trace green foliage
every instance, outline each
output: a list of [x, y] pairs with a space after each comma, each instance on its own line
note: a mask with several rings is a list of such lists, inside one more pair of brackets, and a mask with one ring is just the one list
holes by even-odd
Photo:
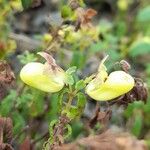
[[66, 73], [71, 75], [72, 74], [76, 72], [77, 68], [76, 66], [72, 66], [74, 67], [70, 67], [66, 72]]
[[44, 93], [40, 91], [38, 92], [34, 89], [32, 93], [32, 97], [30, 105], [30, 110], [29, 110], [32, 117], [35, 117], [41, 115], [43, 112], [44, 114], [44, 110], [45, 102], [44, 101], [45, 93]]
[[143, 122], [142, 116], [140, 114], [136, 114], [136, 115], [133, 121], [134, 122], [132, 127], [131, 132], [137, 137], [139, 137], [140, 133], [141, 134]]
[[13, 123], [14, 125], [13, 130], [15, 135], [19, 133], [25, 126], [26, 121], [25, 120], [22, 115], [23, 114], [21, 114], [18, 112], [14, 112], [12, 113]]
[[82, 88], [85, 88], [86, 85], [84, 80], [80, 80], [76, 83], [75, 88], [77, 91], [84, 89]]
[[68, 5], [64, 5], [61, 10], [61, 14], [62, 18], [67, 19], [67, 18], [72, 16], [73, 14], [72, 10], [71, 9]]
[[124, 113], [125, 117], [127, 118], [130, 123], [130, 129], [133, 134], [138, 137], [140, 137], [142, 135], [145, 128], [149, 128], [150, 126], [149, 119], [150, 119], [149, 115], [150, 111], [150, 101], [149, 99], [145, 105], [144, 103], [140, 101], [136, 102], [133, 103], [128, 106]]
[[56, 93], [58, 94], [54, 94], [50, 97], [52, 98], [49, 98], [50, 108], [48, 111], [48, 114], [47, 112], [46, 117], [49, 122], [53, 120], [53, 119], [57, 119], [58, 117], [58, 112], [60, 114], [62, 107], [62, 100], [63, 92], [62, 94], [60, 93], [61, 94]]
[[75, 84], [74, 83], [74, 79], [72, 74], [76, 71], [77, 67], [73, 66], [74, 67], [70, 67], [66, 72], [66, 82], [65, 80], [66, 84], [71, 85]]
[[148, 6], [147, 6], [141, 9], [138, 13], [137, 17], [137, 21], [142, 22], [149, 22], [150, 24], [150, 14], [149, 16], [150, 12], [150, 5]]
[[83, 128], [84, 130], [84, 125], [82, 124], [83, 123], [77, 120], [76, 120], [74, 121], [73, 121], [71, 125], [72, 127], [72, 138], [75, 139], [81, 134], [82, 134]]
[[14, 106], [14, 102], [16, 101], [16, 97], [17, 95], [16, 91], [12, 90], [11, 90], [9, 95], [4, 98], [0, 104], [0, 113], [3, 117], [7, 117], [11, 111]]
[[33, 53], [28, 52], [30, 51], [25, 51], [22, 55], [18, 55], [18, 57], [20, 61], [22, 64], [26, 64], [30, 62], [36, 61], [37, 59], [36, 55]]
[[86, 60], [86, 55], [83, 54], [83, 51], [75, 51], [72, 58], [71, 66], [76, 66], [78, 68], [83, 68], [84, 65]]
[[81, 114], [84, 108], [86, 103], [86, 98], [84, 94], [80, 92], [77, 94], [78, 99], [77, 104], [78, 110]]
[[136, 57], [141, 55], [148, 54], [150, 53], [150, 38], [146, 37], [148, 38], [145, 37], [145, 38], [135, 41], [131, 46], [129, 50], [129, 54], [133, 57]]

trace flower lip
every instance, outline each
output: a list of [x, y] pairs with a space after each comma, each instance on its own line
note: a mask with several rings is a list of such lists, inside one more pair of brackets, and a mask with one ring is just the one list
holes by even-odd
[[124, 71], [115, 71], [109, 74], [109, 77], [106, 71], [107, 69], [104, 64], [105, 60], [109, 57], [107, 55], [101, 62], [99, 67], [97, 76], [87, 85], [86, 89], [86, 93], [92, 98], [96, 100], [103, 101], [111, 100], [120, 96], [130, 91], [134, 86], [135, 82], [133, 77]]
[[24, 83], [25, 83], [30, 86], [46, 92], [51, 92], [51, 93], [60, 91], [64, 86], [65, 73], [63, 69], [62, 69], [56, 64], [54, 59], [49, 55], [45, 53], [42, 53], [43, 56], [46, 57], [47, 62], [44, 64], [37, 62], [32, 62], [25, 65], [22, 69], [20, 73], [20, 77]]

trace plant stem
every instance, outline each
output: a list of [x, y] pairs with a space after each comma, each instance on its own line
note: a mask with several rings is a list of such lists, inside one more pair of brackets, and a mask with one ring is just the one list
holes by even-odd
[[73, 98], [72, 94], [69, 94], [69, 97], [68, 102], [66, 106], [67, 110], [69, 111], [70, 108], [72, 103]]
[[63, 138], [64, 134], [65, 130], [64, 132], [66, 126], [70, 121], [70, 120], [67, 116], [63, 115], [62, 114], [59, 118], [59, 119], [58, 123], [54, 126], [53, 134], [54, 132], [53, 137], [54, 135], [54, 141], [52, 145], [50, 146], [51, 150], [57, 149], [62, 143], [63, 145], [64, 139]]

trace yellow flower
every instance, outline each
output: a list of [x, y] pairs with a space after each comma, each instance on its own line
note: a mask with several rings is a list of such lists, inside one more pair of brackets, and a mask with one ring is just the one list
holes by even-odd
[[54, 59], [49, 55], [46, 53], [37, 53], [44, 57], [44, 58], [48, 61], [44, 64], [37, 62], [32, 62], [25, 65], [22, 69], [20, 73], [20, 76], [23, 82], [30, 86], [46, 92], [51, 92], [51, 93], [60, 91], [64, 86], [65, 74], [64, 70], [63, 70], [56, 64]]
[[99, 101], [104, 101], [111, 100], [120, 96], [130, 91], [134, 86], [134, 78], [130, 75], [127, 73], [123, 71], [116, 71], [112, 72], [108, 77], [107, 69], [104, 64], [104, 62], [107, 58], [109, 56], [106, 56], [102, 61], [99, 68], [98, 73], [94, 79], [87, 85], [86, 90], [87, 94], [92, 98]]

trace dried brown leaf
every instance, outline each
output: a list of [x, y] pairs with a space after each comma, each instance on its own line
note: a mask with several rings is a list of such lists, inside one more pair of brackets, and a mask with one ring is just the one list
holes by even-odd
[[12, 120], [9, 118], [4, 118], [0, 117], [0, 150], [13, 150], [12, 145], [11, 147], [12, 135], [12, 127], [13, 129]]
[[31, 150], [31, 141], [29, 137], [26, 137], [22, 144], [20, 146], [19, 150]]
[[103, 133], [102, 134], [93, 136], [88, 136], [90, 137], [80, 139], [77, 141], [73, 143], [64, 145], [63, 146], [58, 148], [60, 150], [79, 150], [81, 147], [85, 149], [92, 150], [148, 150], [148, 149], [144, 141], [138, 140], [134, 137], [127, 133], [121, 133], [117, 134], [110, 131], [107, 131]]
[[85, 13], [85, 16], [86, 20], [90, 21], [97, 13], [97, 11], [94, 11], [96, 10], [89, 8], [91, 9], [87, 9]]
[[102, 127], [107, 127], [108, 123], [111, 118], [112, 111], [109, 109], [105, 111], [101, 112], [103, 111], [100, 111], [100, 109], [99, 104], [96, 108], [96, 110], [94, 116], [90, 119], [89, 124], [89, 125], [92, 129], [97, 123], [101, 123], [100, 124], [104, 126]]
[[0, 82], [8, 83], [9, 85], [15, 78], [15, 76], [11, 68], [8, 63], [4, 61], [0, 61]]
[[11, 86], [11, 85], [15, 78], [14, 74], [11, 68], [7, 62], [5, 61], [0, 61], [0, 100], [4, 98], [6, 95], [8, 90]]
[[80, 28], [82, 28], [89, 27], [87, 28], [92, 27], [91, 19], [92, 21], [92, 18], [98, 13], [93, 9], [85, 9], [81, 7], [79, 7], [74, 11], [76, 11], [77, 17], [76, 26], [76, 30]]

